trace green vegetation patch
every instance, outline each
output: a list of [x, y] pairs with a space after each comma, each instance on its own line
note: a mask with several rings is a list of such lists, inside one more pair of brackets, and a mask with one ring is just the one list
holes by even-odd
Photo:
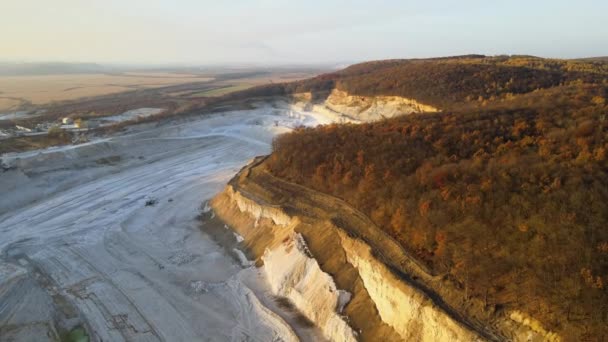
[[83, 327], [77, 326], [69, 332], [66, 333], [61, 336], [61, 342], [89, 342], [89, 337], [86, 331]]

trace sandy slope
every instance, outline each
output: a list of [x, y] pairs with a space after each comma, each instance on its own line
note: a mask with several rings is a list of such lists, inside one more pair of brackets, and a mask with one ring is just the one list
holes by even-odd
[[[297, 339], [294, 330], [274, 312], [260, 303], [271, 303], [265, 278], [254, 268], [247, 268], [201, 231], [197, 218], [201, 203], [220, 191], [228, 180], [253, 156], [268, 153], [272, 136], [300, 124], [315, 124], [327, 120], [312, 114], [293, 113], [286, 109], [263, 107], [255, 110], [225, 113], [181, 123], [143, 129], [124, 135], [76, 147], [66, 147], [3, 157], [3, 165], [10, 167], [0, 178], [0, 339], [44, 340], [79, 325], [91, 331], [94, 340], [115, 341], [126, 340], [211, 341], [264, 341]], [[148, 198], [158, 199], [157, 205], [145, 206]], [[295, 327], [299, 335], [303, 335], [301, 327]]]

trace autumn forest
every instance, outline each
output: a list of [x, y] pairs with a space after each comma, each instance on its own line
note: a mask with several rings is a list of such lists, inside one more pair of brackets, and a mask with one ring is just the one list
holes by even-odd
[[506, 57], [466, 56], [446, 59], [389, 61], [365, 63], [310, 80], [252, 90], [277, 94], [309, 91], [319, 98], [335, 87], [357, 95], [397, 95], [412, 98], [441, 108], [442, 112], [416, 114], [372, 123], [333, 125], [298, 129], [274, 140], [272, 156], [266, 160], [266, 167], [277, 176], [341, 198], [368, 215], [372, 221], [465, 297], [483, 299], [487, 310], [520, 309], [532, 314], [552, 329], [568, 331], [579, 340], [608, 334], [608, 153], [608, 64], [599, 62], [549, 60], [525, 56]]

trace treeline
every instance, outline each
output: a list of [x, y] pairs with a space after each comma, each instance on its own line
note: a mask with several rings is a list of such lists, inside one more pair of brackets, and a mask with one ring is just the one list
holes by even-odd
[[[545, 325], [577, 340], [593, 340], [608, 333], [608, 172], [608, 89], [601, 66], [585, 72], [590, 63], [558, 64], [516, 66], [513, 59], [489, 61], [479, 56], [477, 64], [465, 57], [456, 63], [440, 61], [368, 63], [338, 73], [353, 78], [350, 83], [342, 79], [338, 85], [390, 94], [390, 89], [405, 89], [445, 103], [482, 95], [485, 100], [473, 100], [467, 108], [440, 113], [412, 115], [374, 123], [355, 125], [329, 125], [316, 128], [302, 128], [274, 140], [272, 156], [265, 162], [268, 169], [277, 176], [339, 197], [365, 213], [381, 228], [468, 298], [473, 297], [484, 300], [488, 310], [520, 309], [538, 319]], [[421, 89], [408, 88], [414, 84], [419, 84]]]
[[253, 88], [228, 96], [232, 98], [247, 98], [263, 96], [284, 96], [304, 92], [310, 92], [320, 101], [334, 88], [346, 91], [352, 95], [372, 96], [377, 95], [390, 95], [408, 97], [444, 109], [460, 109], [471, 104], [475, 106], [479, 102], [511, 98], [512, 96], [572, 83], [599, 83], [608, 84], [608, 63], [593, 61], [544, 59], [530, 56], [510, 56], [488, 57], [477, 55], [469, 55], [457, 57], [411, 60], [395, 60], [368, 62], [354, 65], [343, 70], [309, 79], [290, 83], [274, 84]]

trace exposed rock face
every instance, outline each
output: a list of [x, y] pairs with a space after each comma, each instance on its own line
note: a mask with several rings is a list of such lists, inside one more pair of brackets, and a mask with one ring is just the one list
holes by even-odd
[[264, 265], [264, 269], [272, 289], [275, 294], [288, 298], [309, 319], [319, 325], [326, 338], [333, 341], [356, 341], [355, 334], [351, 328], [340, 315], [339, 309], [350, 296], [349, 292], [338, 290], [331, 276], [322, 271], [317, 261], [308, 255], [306, 245], [301, 235], [296, 233], [292, 235], [279, 247], [272, 249], [267, 249], [262, 258]]
[[[468, 341], [501, 340], [526, 341], [560, 340], [555, 334], [525, 324], [512, 317], [500, 317], [487, 326], [475, 319], [471, 320], [445, 303], [428, 285], [437, 280], [408, 258], [391, 239], [376, 228], [357, 212], [334, 199], [273, 177], [260, 166], [258, 161], [242, 170], [212, 202], [212, 207], [217, 215], [243, 236], [245, 245], [256, 256], [258, 265], [264, 268], [275, 294], [287, 298], [310, 320], [319, 327], [327, 338], [334, 341], [399, 341]], [[399, 268], [409, 271], [410, 275], [399, 272]]]
[[471, 341], [480, 339], [476, 334], [465, 329], [439, 309], [422, 293], [414, 288], [399, 281], [387, 270], [385, 265], [375, 260], [369, 247], [360, 241], [350, 238], [345, 234], [341, 234], [344, 250], [347, 254], [348, 261], [357, 268], [368, 292], [374, 302], [383, 321], [390, 325], [405, 341]]
[[[261, 206], [254, 201], [229, 187], [213, 201], [213, 206], [221, 217], [225, 217], [231, 223], [247, 242], [258, 244], [258, 248], [266, 244], [260, 257], [271, 288], [274, 294], [289, 299], [306, 317], [319, 326], [326, 338], [333, 341], [356, 341], [355, 333], [340, 314], [340, 309], [351, 295], [345, 291], [338, 290], [331, 276], [323, 271], [316, 260], [311, 256], [307, 246], [301, 234], [294, 232], [299, 223], [298, 219], [293, 219], [277, 208], [266, 206]], [[262, 237], [258, 235], [261, 229], [269, 229], [268, 239], [261, 241]]]
[[299, 94], [294, 94], [294, 99], [302, 104], [310, 106], [313, 111], [325, 114], [329, 116], [335, 116], [345, 121], [361, 121], [366, 122], [415, 113], [430, 112], [436, 112], [440, 110], [432, 106], [424, 104], [412, 99], [396, 96], [362, 96], [349, 94], [345, 91], [333, 89], [329, 95], [322, 103], [313, 102], [311, 94], [307, 93]]

